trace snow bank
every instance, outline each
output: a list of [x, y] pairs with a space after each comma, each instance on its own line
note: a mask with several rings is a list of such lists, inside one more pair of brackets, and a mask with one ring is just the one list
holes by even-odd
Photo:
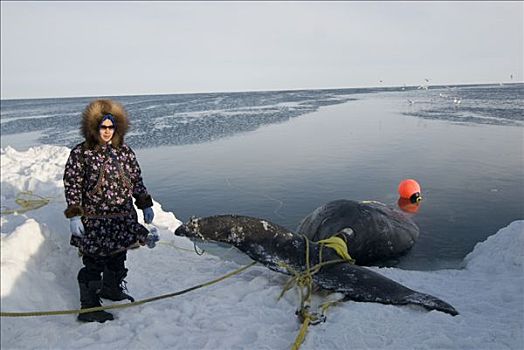
[[[345, 302], [328, 309], [327, 322], [310, 328], [302, 349], [524, 349], [524, 271], [523, 264], [524, 238], [524, 221], [515, 221], [478, 245], [464, 260], [464, 268], [459, 270], [409, 271], [392, 268], [375, 268], [378, 272], [410, 287], [439, 297], [455, 306], [461, 315], [454, 317], [436, 311], [428, 312], [417, 307]], [[280, 301], [276, 300], [287, 278], [260, 266], [255, 266], [242, 273], [214, 285], [184, 295], [114, 312], [116, 320], [105, 324], [80, 324], [73, 315], [20, 318], [1, 318], [1, 349], [30, 349], [41, 348], [66, 349], [289, 349], [294, 341], [300, 326], [294, 314], [297, 302], [297, 295], [289, 291]], [[1, 216], [1, 311], [31, 311], [75, 309], [79, 306], [76, 278], [81, 262], [74, 248], [69, 245], [68, 223], [63, 216], [65, 201], [63, 196], [62, 171], [70, 149], [54, 146], [39, 146], [20, 153], [9, 147], [1, 150], [1, 191], [2, 211], [16, 208], [16, 194], [25, 190], [50, 199], [49, 204], [36, 210]], [[130, 270], [128, 278], [129, 291], [137, 300], [180, 290], [208, 281], [240, 267], [236, 259], [221, 259], [211, 254], [195, 255], [192, 244], [187, 239], [173, 236], [172, 232], [180, 223], [173, 213], [165, 212], [159, 203], [154, 202], [155, 225], [160, 228], [162, 242], [155, 249], [141, 248], [129, 252], [127, 263]], [[321, 296], [316, 296], [315, 301], [323, 300]], [[231, 250], [232, 257], [239, 253]]]

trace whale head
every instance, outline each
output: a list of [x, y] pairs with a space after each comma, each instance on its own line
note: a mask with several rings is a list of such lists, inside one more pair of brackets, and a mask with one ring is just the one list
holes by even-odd
[[200, 218], [199, 218], [193, 216], [189, 218], [188, 222], [179, 226], [174, 232], [175, 236], [179, 236], [186, 237], [192, 240], [200, 241], [204, 241], [208, 240], [200, 233], [200, 226], [199, 224]]

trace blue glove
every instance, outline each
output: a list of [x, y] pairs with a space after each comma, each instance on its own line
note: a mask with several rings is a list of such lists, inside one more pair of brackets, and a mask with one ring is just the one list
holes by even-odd
[[154, 213], [152, 207], [148, 207], [148, 208], [143, 209], [144, 221], [146, 223], [152, 223], [154, 217]]
[[80, 216], [76, 216], [71, 218], [70, 219], [70, 231], [72, 235], [78, 237], [82, 237], [85, 231], [82, 221]]
[[157, 242], [159, 241], [159, 236], [155, 227], [154, 230], [152, 229], [146, 238], [145, 244], [151, 249], [155, 247]]

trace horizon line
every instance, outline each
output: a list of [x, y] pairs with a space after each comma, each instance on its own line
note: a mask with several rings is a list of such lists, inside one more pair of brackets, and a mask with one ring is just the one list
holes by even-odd
[[0, 101], [34, 100], [61, 99], [97, 98], [104, 97], [111, 97], [115, 98], [120, 97], [158, 96], [179, 95], [217, 94], [236, 93], [251, 93], [274, 92], [308, 91], [329, 90], [349, 90], [384, 89], [397, 89], [402, 88], [417, 89], [424, 86], [428, 88], [440, 88], [451, 87], [470, 86], [493, 85], [511, 85], [524, 84], [524, 81], [516, 81], [514, 82], [469, 83], [447, 84], [437, 84], [433, 85], [427, 84], [405, 85], [378, 86], [356, 87], [309, 88], [283, 89], [251, 90], [219, 91], [200, 92], [152, 93], [121, 94], [111, 95], [89, 95], [67, 96], [30, 97], [0, 98]]

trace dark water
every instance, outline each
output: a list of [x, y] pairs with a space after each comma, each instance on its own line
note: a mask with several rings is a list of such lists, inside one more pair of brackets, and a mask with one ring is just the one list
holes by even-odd
[[[302, 218], [319, 206], [334, 199], [377, 200], [396, 207], [398, 182], [405, 178], [416, 178], [422, 186], [424, 200], [414, 219], [421, 229], [421, 235], [413, 250], [397, 263], [401, 267], [415, 269], [457, 267], [474, 246], [512, 221], [524, 218], [524, 176], [523, 139], [524, 113], [523, 84], [499, 86], [431, 87], [427, 89], [356, 89], [117, 97], [127, 108], [132, 118], [133, 128], [127, 140], [137, 153], [148, 189], [163, 208], [185, 221], [190, 215], [203, 216], [228, 213], [261, 217], [294, 230]], [[23, 149], [35, 144], [54, 144], [70, 146], [81, 141], [78, 133], [79, 113], [92, 98], [2, 101], [1, 119], [2, 145]]]

